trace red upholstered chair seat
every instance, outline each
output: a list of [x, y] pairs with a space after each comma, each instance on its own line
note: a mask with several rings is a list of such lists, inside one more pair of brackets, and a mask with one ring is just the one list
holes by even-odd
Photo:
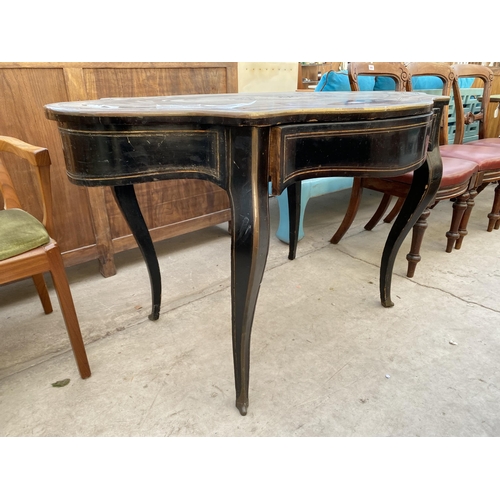
[[475, 143], [457, 144], [453, 144], [440, 146], [440, 152], [442, 157], [452, 157], [472, 161], [478, 164], [478, 171], [495, 170], [500, 170], [500, 149], [496, 146], [487, 146], [486, 144], [478, 145]]
[[490, 146], [496, 146], [496, 147], [500, 146], [500, 137], [494, 137], [496, 138], [491, 138], [479, 139], [472, 142], [473, 145]]
[[[452, 157], [442, 157], [443, 167], [443, 176], [440, 184], [440, 188], [444, 188], [462, 184], [468, 181], [473, 173], [477, 172], [478, 164], [469, 160]], [[411, 184], [413, 177], [413, 172], [409, 172], [409, 173], [389, 179], [395, 182], [399, 182], [407, 184]]]
[[[410, 252], [407, 256], [408, 264], [407, 277], [414, 276], [415, 267], [421, 258], [419, 254], [421, 244], [431, 209], [441, 200], [454, 199], [452, 220], [450, 226], [450, 230], [446, 233], [447, 241], [446, 251], [450, 253], [454, 245], [457, 250], [467, 232], [463, 224], [465, 211], [472, 209], [471, 194], [478, 177], [478, 164], [474, 159], [467, 156], [452, 158], [456, 155], [442, 155], [443, 173], [440, 186], [434, 198], [414, 225]], [[372, 230], [383, 216], [394, 196], [398, 200], [383, 222], [391, 222], [400, 211], [408, 194], [413, 178], [413, 172], [398, 177], [354, 179], [349, 205], [342, 222], [330, 241], [335, 244], [339, 242], [352, 223], [359, 207], [362, 192], [364, 188], [384, 193], [379, 206], [369, 222], [364, 226], [366, 230]], [[395, 82], [405, 81], [407, 90], [412, 90], [411, 76], [436, 76], [442, 81], [442, 94], [449, 97], [453, 85], [459, 93], [455, 69], [445, 63], [411, 63], [407, 66], [400, 63], [381, 63], [351, 62], [348, 67], [349, 79], [352, 91], [359, 91], [358, 76], [363, 75], [391, 77]], [[488, 149], [495, 149], [495, 165], [500, 165], [500, 148], [489, 148], [483, 146], [475, 148], [484, 152], [481, 161], [487, 166]], [[448, 142], [447, 110], [443, 113], [440, 137], [440, 143], [444, 144]]]

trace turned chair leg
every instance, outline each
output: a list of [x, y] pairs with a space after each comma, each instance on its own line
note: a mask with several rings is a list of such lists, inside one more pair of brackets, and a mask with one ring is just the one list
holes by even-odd
[[404, 203], [405, 199], [406, 198], [398, 198], [394, 206], [387, 216], [383, 219], [385, 223], [390, 223], [393, 221], [400, 211]]
[[360, 203], [363, 190], [362, 183], [362, 179], [358, 177], [359, 178], [354, 177], [353, 183], [349, 205], [343, 220], [336, 233], [332, 237], [330, 241], [331, 243], [336, 244], [340, 241], [347, 231], [353, 222], [359, 208]]
[[453, 204], [453, 212], [451, 224], [450, 229], [446, 234], [447, 239], [448, 239], [447, 243], [446, 252], [451, 253], [454, 245], [459, 239], [464, 237], [467, 233], [466, 229], [462, 228], [462, 232], [459, 232], [459, 228], [462, 223], [464, 214], [468, 206], [467, 202], [470, 197], [470, 192], [466, 192], [459, 196], [458, 196]]
[[384, 194], [382, 199], [376, 211], [372, 217], [364, 227], [364, 229], [369, 231], [373, 229], [381, 219], [390, 203], [392, 196], [388, 194]]
[[470, 189], [469, 192], [469, 197], [467, 200], [467, 207], [463, 214], [462, 219], [458, 228], [459, 236], [455, 244], [455, 249], [458, 250], [461, 248], [464, 237], [468, 234], [467, 228], [470, 216], [475, 203], [474, 199], [478, 195], [478, 191], [475, 189]]
[[489, 219], [488, 227], [487, 231], [490, 232], [494, 229], [499, 229], [500, 225], [500, 185], [499, 183], [495, 189], [494, 200], [491, 213], [487, 215]]
[[423, 212], [413, 227], [412, 241], [410, 251], [407, 255], [406, 258], [408, 262], [407, 273], [407, 277], [413, 278], [417, 264], [421, 261], [420, 250], [425, 231], [428, 226], [427, 219], [430, 214], [430, 209], [428, 206]]
[[49, 314], [53, 312], [53, 310], [50, 298], [46, 284], [44, 279], [43, 274], [32, 275], [32, 279], [34, 283], [44, 310], [45, 314]]

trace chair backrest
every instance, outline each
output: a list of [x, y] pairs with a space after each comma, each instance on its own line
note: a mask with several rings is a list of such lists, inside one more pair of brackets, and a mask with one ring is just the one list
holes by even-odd
[[[49, 235], [53, 236], [52, 201], [50, 178], [50, 170], [51, 160], [47, 149], [30, 145], [20, 140], [5, 136], [0, 136], [0, 152], [7, 152], [25, 160], [31, 165], [35, 167], [36, 177], [41, 196], [43, 218], [42, 216], [42, 222], [46, 228]], [[0, 159], [0, 190], [4, 203], [3, 209], [22, 208], [21, 203], [13, 185], [12, 179], [4, 162]]]
[[[407, 91], [412, 91], [413, 89], [412, 77], [421, 76], [434, 76], [439, 78], [442, 83], [442, 95], [450, 97], [452, 92], [453, 86], [456, 80], [456, 76], [452, 66], [446, 63], [422, 62], [413, 62], [408, 64], [408, 70], [411, 75], [408, 81]], [[446, 106], [442, 114], [442, 120], [439, 139], [439, 143], [442, 145], [448, 144], [448, 106]]]
[[[475, 122], [479, 122], [478, 138], [483, 139], [485, 135], [486, 124], [488, 119], [488, 109], [490, 101], [491, 92], [491, 88], [493, 80], [493, 73], [487, 66], [470, 64], [455, 64], [453, 68], [456, 78], [453, 87], [455, 98], [456, 120], [456, 130], [454, 144], [460, 144], [463, 142], [465, 129], [465, 125], [470, 124]], [[481, 81], [483, 85], [483, 93], [481, 101], [481, 105], [479, 113], [465, 112], [460, 92], [458, 79], [462, 77], [472, 77]]]
[[405, 64], [401, 62], [349, 62], [348, 67], [348, 73], [350, 85], [352, 91], [359, 91], [358, 76], [364, 75], [381, 76], [390, 77], [395, 83], [395, 91], [405, 91], [407, 88], [407, 84], [410, 77], [408, 70]]

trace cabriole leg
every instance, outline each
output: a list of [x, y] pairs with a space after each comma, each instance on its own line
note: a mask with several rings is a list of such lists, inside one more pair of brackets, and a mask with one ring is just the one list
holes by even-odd
[[383, 252], [380, 271], [380, 294], [381, 302], [384, 307], [391, 307], [395, 304], [391, 301], [391, 288], [392, 274], [395, 260], [400, 247], [406, 236], [420, 217], [425, 208], [429, 206], [434, 198], [440, 184], [442, 173], [442, 163], [438, 147], [428, 152], [426, 162], [414, 172], [412, 185], [399, 214], [390, 230]]
[[[267, 258], [270, 234], [267, 159], [268, 131], [257, 128], [243, 127], [232, 132], [228, 191], [232, 207], [232, 213], [231, 276], [233, 351], [236, 394], [236, 406], [242, 415], [246, 415], [249, 402], [250, 337], [256, 304]], [[238, 175], [231, 174], [237, 171]]]
[[114, 186], [114, 193], [116, 201], [130, 228], [145, 261], [148, 270], [150, 281], [152, 297], [152, 311], [148, 318], [155, 321], [159, 318], [161, 302], [161, 279], [160, 270], [153, 242], [138, 203], [133, 185], [125, 185], [123, 186]]

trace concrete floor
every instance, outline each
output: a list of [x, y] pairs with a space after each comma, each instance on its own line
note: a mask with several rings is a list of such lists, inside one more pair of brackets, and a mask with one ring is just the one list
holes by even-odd
[[[385, 310], [378, 299], [378, 277], [381, 252], [390, 226], [382, 223], [371, 232], [363, 230], [381, 195], [366, 191], [356, 222], [338, 246], [328, 243], [344, 214], [350, 191], [310, 199], [305, 220], [305, 238], [299, 243], [297, 260], [287, 261], [287, 246], [274, 237], [278, 217], [276, 199], [271, 200], [273, 236], [253, 326], [249, 413], [243, 418], [235, 407], [231, 342], [229, 237], [226, 223], [156, 244], [163, 280], [162, 315], [156, 323], [148, 320], [150, 293], [147, 272], [137, 249], [116, 255], [117, 276], [103, 279], [95, 261], [67, 269], [93, 376], [86, 380], [79, 379], [55, 293], [50, 289], [55, 312], [45, 317], [33, 286], [29, 280], [0, 287], [0, 436], [500, 436], [499, 318], [500, 234], [485, 232], [493, 195], [493, 186], [478, 196], [462, 250], [444, 253], [452, 203], [442, 201], [432, 212], [415, 278], [405, 278], [408, 237], [396, 261], [392, 287], [395, 307]], [[68, 378], [72, 381], [66, 387], [54, 388], [51, 383]]]

